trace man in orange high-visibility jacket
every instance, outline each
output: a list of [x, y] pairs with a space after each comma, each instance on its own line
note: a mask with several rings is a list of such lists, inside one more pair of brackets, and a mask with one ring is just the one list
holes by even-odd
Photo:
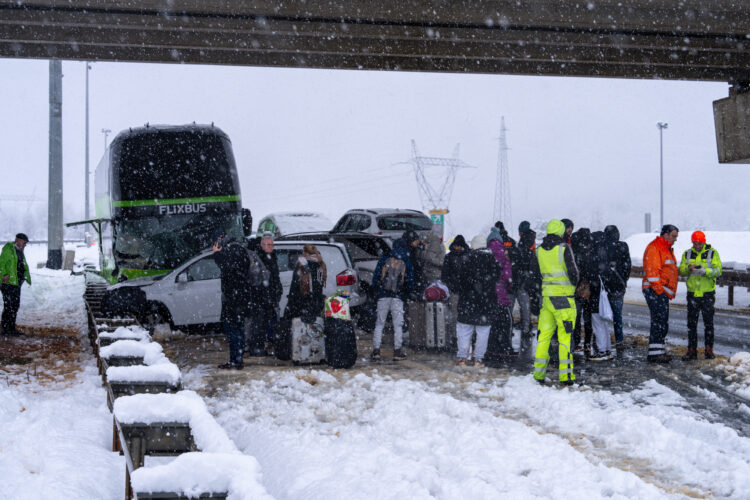
[[677, 239], [679, 231], [677, 227], [668, 224], [662, 227], [661, 234], [646, 247], [643, 259], [643, 275], [642, 290], [650, 311], [651, 323], [647, 361], [652, 362], [668, 363], [672, 358], [667, 354], [665, 341], [668, 331], [669, 309], [669, 301], [675, 298], [677, 287], [679, 271], [672, 247]]

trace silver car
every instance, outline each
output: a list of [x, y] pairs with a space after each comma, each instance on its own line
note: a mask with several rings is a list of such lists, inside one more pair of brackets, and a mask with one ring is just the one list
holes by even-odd
[[[221, 304], [221, 292], [220, 271], [211, 251], [207, 250], [178, 267], [166, 275], [126, 281], [108, 288], [110, 292], [123, 288], [138, 287], [145, 296], [145, 304], [139, 305], [141, 322], [148, 328], [167, 322], [174, 327], [187, 327], [220, 322]], [[278, 241], [275, 245], [283, 292], [279, 310], [284, 311], [295, 265], [304, 245], [309, 243], [317, 247], [326, 264], [327, 270], [327, 278], [324, 293], [327, 297], [340, 289], [350, 294], [352, 307], [358, 306], [362, 299], [359, 292], [359, 283], [347, 250], [343, 244], [317, 241]]]
[[392, 241], [400, 237], [407, 230], [413, 230], [423, 237], [427, 235], [433, 228], [433, 223], [430, 217], [419, 211], [410, 209], [374, 208], [370, 209], [355, 209], [347, 211], [339, 220], [330, 233], [363, 232], [377, 235]]

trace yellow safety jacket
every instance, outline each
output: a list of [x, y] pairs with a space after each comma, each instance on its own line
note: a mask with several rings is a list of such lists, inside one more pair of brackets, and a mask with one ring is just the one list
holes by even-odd
[[540, 271], [542, 276], [542, 296], [548, 297], [551, 296], [574, 296], [575, 290], [575, 284], [571, 283], [568, 273], [568, 270], [564, 260], [564, 254], [567, 244], [563, 243], [547, 251], [541, 247], [536, 247], [536, 253]]
[[[704, 244], [704, 246], [700, 252], [696, 252], [693, 248], [690, 248], [683, 253], [679, 269], [679, 274], [683, 276], [688, 276], [687, 283], [687, 287], [689, 292], [693, 293], [695, 297], [702, 297], [705, 293], [714, 291], [716, 287], [716, 278], [722, 274], [722, 265], [718, 252], [708, 244]], [[699, 268], [691, 270], [687, 268], [691, 265], [700, 266]], [[701, 271], [705, 269], [705, 274]]]

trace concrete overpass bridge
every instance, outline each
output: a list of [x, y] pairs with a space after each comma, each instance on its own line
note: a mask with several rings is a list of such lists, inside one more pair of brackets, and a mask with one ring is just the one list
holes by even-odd
[[0, 57], [265, 66], [312, 68], [389, 70], [722, 81], [730, 83], [730, 97], [714, 103], [719, 154], [721, 162], [750, 162], [750, 8], [744, 0], [528, 0], [254, 0], [154, 0], [132, 1], [60, 0], [15, 0], [0, 2]]

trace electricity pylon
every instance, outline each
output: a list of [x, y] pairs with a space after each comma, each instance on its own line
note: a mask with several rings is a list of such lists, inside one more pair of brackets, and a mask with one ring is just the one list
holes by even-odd
[[[407, 163], [412, 165], [417, 183], [423, 209], [433, 212], [443, 210], [447, 213], [449, 207], [457, 171], [464, 168], [476, 168], [475, 166], [469, 165], [459, 159], [460, 144], [456, 145], [452, 158], [447, 158], [420, 156], [417, 151], [415, 140], [411, 139], [412, 157]], [[443, 169], [442, 184], [436, 187], [432, 185], [427, 178], [426, 171], [428, 167], [432, 169]]]
[[512, 228], [511, 200], [510, 195], [509, 169], [507, 152], [509, 148], [507, 145], [505, 124], [503, 115], [501, 122], [496, 180], [495, 197], [493, 215], [494, 221], [502, 221], [507, 229]]

